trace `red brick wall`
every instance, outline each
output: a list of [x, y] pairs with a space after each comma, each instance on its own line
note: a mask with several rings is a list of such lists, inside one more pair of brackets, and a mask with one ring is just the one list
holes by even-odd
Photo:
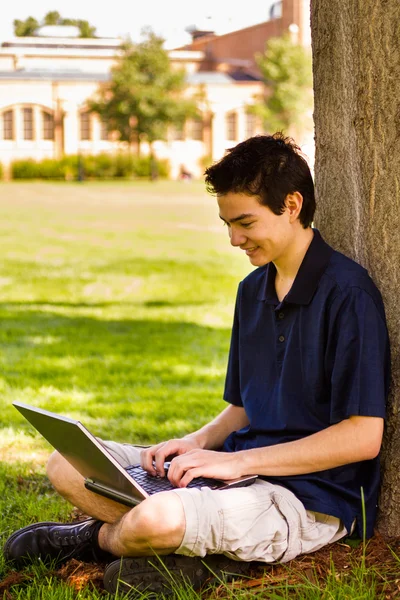
[[276, 19], [274, 20], [259, 24], [244, 29], [219, 36], [208, 36], [197, 40], [190, 45], [190, 49], [204, 51], [207, 56], [211, 55], [218, 61], [231, 58], [247, 59], [253, 61], [255, 52], [263, 52], [266, 40], [272, 37], [276, 37], [282, 35], [283, 31], [282, 26], [282, 19]]
[[188, 48], [205, 52], [207, 61], [202, 68], [209, 67], [212, 65], [213, 60], [217, 62], [227, 60], [234, 58], [251, 61], [254, 65], [254, 54], [257, 52], [264, 52], [266, 41], [272, 37], [280, 37], [286, 32], [291, 24], [296, 24], [299, 28], [298, 37], [297, 41], [302, 44], [304, 40], [303, 32], [307, 25], [304, 21], [304, 16], [305, 12], [304, 7], [309, 5], [309, 0], [283, 0], [282, 7], [282, 17], [280, 18], [265, 22], [220, 36], [211, 35], [200, 38], [192, 43]]

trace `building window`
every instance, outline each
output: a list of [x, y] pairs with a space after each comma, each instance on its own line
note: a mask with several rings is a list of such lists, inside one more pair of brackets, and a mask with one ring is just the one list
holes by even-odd
[[33, 109], [31, 108], [23, 108], [23, 139], [26, 140], [33, 140], [34, 138], [33, 125]]
[[269, 20], [271, 20], [278, 19], [282, 17], [282, 1], [278, 1], [273, 4], [270, 8], [269, 13]]
[[14, 115], [13, 110], [8, 110], [3, 113], [3, 139], [6, 140], [13, 140], [14, 138]]
[[103, 141], [107, 141], [109, 138], [109, 134], [107, 124], [108, 123], [104, 120], [100, 120], [100, 139]]
[[80, 139], [83, 140], [90, 140], [91, 138], [91, 130], [90, 113], [88, 112], [82, 112], [80, 115]]
[[197, 118], [190, 121], [190, 137], [192, 140], [203, 141], [203, 121], [201, 118]]
[[43, 111], [42, 113], [43, 131], [43, 139], [46, 140], [54, 140], [54, 120], [53, 115], [47, 112]]
[[255, 135], [256, 127], [256, 117], [255, 115], [250, 113], [246, 113], [246, 139]]
[[237, 139], [237, 115], [235, 112], [231, 112], [226, 115], [226, 136], [227, 140], [236, 141]]
[[174, 141], [184, 141], [185, 139], [184, 124], [180, 125], [170, 127], [170, 131], [171, 139]]

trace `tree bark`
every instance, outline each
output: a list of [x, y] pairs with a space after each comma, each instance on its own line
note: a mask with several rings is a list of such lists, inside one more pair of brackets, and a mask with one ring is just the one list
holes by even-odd
[[330, 244], [366, 267], [382, 293], [386, 308], [392, 353], [392, 378], [387, 421], [382, 455], [383, 479], [379, 508], [378, 529], [386, 536], [400, 536], [400, 9], [399, 0], [311, 0], [311, 13], [315, 106], [314, 111], [316, 150], [315, 173], [317, 200], [316, 225]]

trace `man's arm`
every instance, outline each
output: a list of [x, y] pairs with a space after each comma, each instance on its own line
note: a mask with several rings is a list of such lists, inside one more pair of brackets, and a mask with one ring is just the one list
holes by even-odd
[[201, 450], [211, 450], [220, 448], [229, 434], [246, 426], [249, 422], [243, 407], [229, 405], [213, 420], [198, 430], [180, 439], [175, 439], [163, 442], [143, 451], [141, 455], [141, 466], [150, 473], [156, 475], [164, 476], [164, 463], [167, 458], [172, 456], [181, 455], [196, 449]]
[[298, 440], [271, 446], [230, 453], [213, 452], [205, 450], [195, 449], [174, 460], [170, 467], [169, 478], [176, 486], [184, 487], [195, 477], [200, 476], [229, 479], [251, 474], [279, 476], [305, 474], [334, 468], [342, 465], [374, 458], [379, 453], [383, 432], [383, 419], [378, 417], [353, 416], [314, 434]]
[[351, 463], [375, 458], [379, 454], [383, 432], [383, 419], [379, 417], [351, 416], [351, 417], [316, 433], [302, 439], [265, 448], [259, 448], [243, 452], [242, 456], [238, 457], [244, 470], [255, 467], [259, 475], [279, 476], [305, 474], [328, 469]]
[[211, 450], [221, 448], [229, 434], [242, 428], [250, 423], [243, 407], [228, 405], [216, 418], [197, 431], [184, 437], [193, 440], [202, 448]]

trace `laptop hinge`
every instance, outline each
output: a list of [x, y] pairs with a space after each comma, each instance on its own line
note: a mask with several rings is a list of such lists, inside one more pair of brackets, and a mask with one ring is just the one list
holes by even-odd
[[115, 501], [131, 507], [136, 506], [141, 501], [109, 487], [102, 483], [96, 482], [89, 478], [86, 478], [84, 482], [85, 487], [89, 490], [103, 496]]

